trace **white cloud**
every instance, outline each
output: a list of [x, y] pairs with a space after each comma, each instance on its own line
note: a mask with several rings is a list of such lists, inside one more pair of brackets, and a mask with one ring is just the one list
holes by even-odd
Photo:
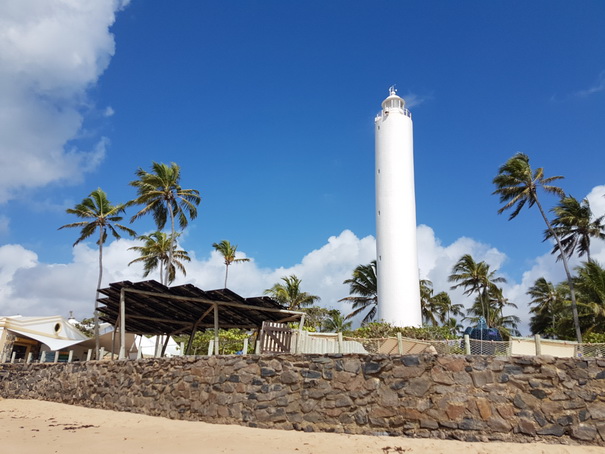
[[585, 97], [601, 92], [605, 91], [605, 71], [602, 71], [599, 75], [596, 82], [592, 86], [587, 89], [576, 92], [575, 95], [579, 97]]
[[113, 35], [108, 31], [115, 19], [115, 13], [127, 3], [119, 0], [100, 0], [92, 2], [82, 2], [78, 0], [13, 0], [0, 3], [0, 96], [2, 100], [0, 107], [0, 163], [4, 175], [0, 183], [0, 202], [4, 202], [14, 197], [22, 189], [39, 187], [55, 181], [80, 181], [83, 173], [94, 168], [103, 157], [105, 144], [104, 138], [90, 150], [81, 150], [65, 145], [80, 132], [87, 104], [86, 93], [107, 67], [115, 49]]
[[[36, 254], [18, 245], [7, 245], [0, 247], [0, 315], [16, 314], [31, 315], [67, 314], [72, 310], [78, 318], [91, 316], [98, 274], [98, 251], [93, 242], [78, 245], [74, 248], [72, 262], [65, 264], [47, 264], [39, 262]], [[375, 240], [371, 235], [360, 239], [351, 231], [345, 230], [338, 235], [330, 237], [325, 244], [305, 255], [299, 263], [289, 268], [261, 268], [252, 257], [250, 262], [237, 263], [230, 266], [228, 287], [244, 297], [259, 296], [284, 276], [295, 274], [302, 279], [302, 290], [321, 296], [321, 306], [341, 309], [345, 314], [351, 311], [349, 304], [337, 302], [348, 294], [348, 287], [343, 282], [359, 264], [366, 264], [375, 258]], [[417, 228], [420, 276], [432, 280], [435, 292], [447, 291], [454, 302], [469, 306], [471, 302], [460, 289], [450, 290], [451, 284], [448, 280], [452, 267], [463, 254], [471, 254], [476, 261], [486, 261], [494, 271], [501, 269], [507, 259], [505, 254], [487, 244], [463, 237], [448, 245], [443, 245], [430, 226], [422, 225]], [[521, 283], [510, 280], [502, 285], [505, 296], [520, 307], [505, 313], [521, 316], [521, 333], [528, 334], [529, 321], [527, 289], [541, 276], [556, 284], [566, 278], [562, 265], [552, 254], [548, 253], [536, 258], [522, 276]], [[120, 239], [105, 246], [103, 284], [125, 280], [142, 281], [142, 267], [139, 263], [129, 267], [128, 263], [137, 257], [136, 251], [128, 251], [138, 240]], [[213, 250], [199, 259], [194, 252], [189, 252], [192, 260], [187, 266], [187, 277], [178, 276], [175, 285], [191, 283], [205, 290], [223, 288], [225, 268], [222, 257]], [[605, 214], [605, 185], [593, 188], [588, 196], [595, 216]], [[591, 254], [598, 262], [605, 263], [605, 241], [593, 240]], [[580, 264], [576, 258], [569, 263], [572, 268]], [[238, 257], [246, 257], [245, 251], [238, 251]], [[158, 280], [157, 274], [148, 277]], [[186, 236], [182, 247], [186, 249]]]
[[0, 235], [3, 235], [8, 233], [10, 228], [10, 219], [4, 215], [0, 215]]

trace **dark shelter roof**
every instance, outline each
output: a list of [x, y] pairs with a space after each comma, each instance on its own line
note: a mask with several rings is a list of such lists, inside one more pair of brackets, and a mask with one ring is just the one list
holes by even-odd
[[302, 312], [288, 311], [274, 299], [265, 296], [245, 298], [228, 289], [204, 291], [191, 284], [169, 287], [163, 285], [153, 280], [133, 283], [129, 281], [112, 283], [107, 287], [98, 291], [105, 296], [98, 299], [100, 319], [115, 326], [120, 312], [120, 296], [123, 289], [125, 297], [125, 328], [127, 332], [152, 335], [167, 334], [188, 334], [199, 329], [215, 328], [214, 307], [218, 305], [218, 326], [223, 329], [234, 328], [251, 329], [260, 328], [263, 321], [283, 322], [301, 319]]

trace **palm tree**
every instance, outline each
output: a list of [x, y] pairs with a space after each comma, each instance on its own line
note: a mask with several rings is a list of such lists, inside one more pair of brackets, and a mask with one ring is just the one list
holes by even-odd
[[328, 316], [324, 320], [322, 326], [322, 332], [342, 332], [350, 329], [352, 325], [352, 321], [347, 321], [346, 317], [344, 317], [340, 311], [336, 309], [328, 310]]
[[188, 224], [188, 218], [195, 219], [197, 215], [197, 206], [200, 202], [201, 198], [198, 191], [193, 189], [183, 189], [180, 185], [180, 167], [174, 163], [169, 166], [165, 164], [152, 162], [152, 173], [139, 168], [136, 172], [138, 179], [129, 184], [137, 189], [137, 197], [127, 205], [143, 205], [142, 209], [131, 218], [131, 222], [146, 214], [151, 213], [158, 229], [162, 230], [165, 226], [168, 219], [170, 220], [172, 245], [169, 249], [168, 259], [165, 265], [166, 269], [165, 274], [169, 275], [173, 259], [174, 243], [176, 239], [175, 218], [178, 218], [179, 226], [182, 231]]
[[376, 316], [378, 300], [377, 287], [376, 264], [376, 260], [373, 260], [369, 265], [360, 265], [355, 268], [353, 272], [352, 278], [345, 280], [343, 284], [349, 284], [349, 292], [350, 296], [338, 300], [352, 303], [353, 311], [345, 317], [348, 319], [352, 318], [360, 313], [369, 309], [362, 321], [362, 324], [366, 324], [373, 320]]
[[118, 223], [123, 219], [120, 215], [125, 209], [125, 204], [112, 205], [108, 199], [106, 194], [100, 187], [96, 190], [92, 191], [88, 197], [83, 200], [73, 208], [66, 209], [66, 212], [85, 220], [78, 222], [72, 223], [61, 226], [59, 230], [65, 228], [81, 228], [80, 235], [73, 245], [74, 246], [90, 237], [98, 230], [99, 234], [97, 242], [99, 249], [99, 273], [94, 305], [94, 330], [96, 354], [98, 360], [99, 346], [99, 329], [98, 308], [99, 288], [101, 287], [103, 272], [103, 245], [107, 238], [108, 230], [114, 238], [121, 238], [118, 229], [132, 236], [137, 236], [135, 231]]
[[593, 261], [585, 262], [580, 266], [576, 268], [577, 275], [573, 280], [578, 292], [578, 300], [582, 307], [582, 317], [584, 321], [590, 323], [586, 330], [589, 332], [605, 332], [605, 270], [601, 265]]
[[[543, 168], [539, 168], [533, 171], [529, 163], [529, 157], [522, 153], [517, 153], [499, 168], [499, 174], [492, 180], [497, 189], [492, 193], [500, 196], [500, 202], [505, 204], [498, 210], [499, 214], [512, 208], [513, 212], [509, 215], [509, 220], [515, 218], [526, 204], [530, 208], [535, 204], [539, 210], [550, 234], [555, 241], [560, 251], [565, 251], [558, 234], [553, 229], [538, 199], [538, 189], [563, 197], [564, 193], [561, 188], [551, 185], [552, 182], [564, 178], [560, 176], [556, 176], [545, 178]], [[574, 288], [566, 254], [561, 254], [561, 256], [570, 290], [573, 319], [578, 343], [582, 343], [582, 337]]]
[[236, 258], [237, 245], [232, 245], [228, 240], [223, 240], [219, 243], [213, 243], [212, 246], [223, 256], [226, 269], [224, 285], [224, 288], [227, 288], [228, 270], [231, 263], [245, 262], [249, 262], [251, 260], [248, 258]]
[[496, 271], [491, 271], [489, 266], [485, 261], [476, 262], [470, 254], [464, 254], [453, 267], [452, 272], [448, 278], [449, 282], [458, 282], [450, 288], [455, 289], [461, 287], [465, 289], [464, 294], [469, 296], [473, 294], [477, 294], [477, 299], [480, 304], [482, 314], [485, 319], [489, 321], [489, 292], [497, 288], [496, 283], [507, 282], [503, 277], [496, 277]]
[[[556, 217], [552, 222], [552, 230], [558, 235], [565, 254], [569, 259], [576, 250], [579, 257], [586, 254], [589, 262], [591, 261], [590, 252], [590, 246], [591, 238], [605, 239], [605, 226], [603, 222], [605, 215], [592, 220], [592, 213], [588, 199], [584, 199], [581, 203], [571, 195], [561, 198], [558, 205], [551, 210], [555, 213]], [[553, 237], [550, 231], [546, 229], [545, 236], [545, 240]], [[559, 252], [559, 245], [555, 243], [552, 254]], [[561, 259], [561, 254], [558, 255], [557, 260]]]
[[448, 294], [443, 291], [436, 295], [433, 295], [432, 281], [423, 278], [420, 282], [420, 293], [421, 311], [424, 325], [428, 325], [437, 326], [445, 323], [449, 306], [452, 304]]
[[532, 287], [530, 287], [526, 293], [532, 298], [530, 302], [532, 316], [530, 320], [530, 329], [533, 334], [542, 334], [547, 336], [558, 337], [556, 325], [562, 311], [565, 301], [565, 297], [564, 293], [560, 287], [555, 287], [552, 283], [548, 281], [543, 277], [537, 279]]
[[[189, 262], [190, 258], [185, 250], [177, 250], [177, 245], [168, 234], [160, 231], [157, 231], [151, 234], [139, 236], [138, 239], [144, 242], [144, 246], [134, 246], [128, 249], [140, 252], [140, 257], [131, 261], [128, 265], [135, 263], [142, 262], [144, 266], [144, 272], [143, 277], [147, 277], [154, 269], [159, 269], [160, 275], [160, 284], [168, 285], [174, 281], [176, 277], [176, 269], [180, 270], [186, 276], [186, 270], [183, 261]], [[168, 267], [169, 253], [171, 247], [173, 247], [172, 256], [172, 264]], [[168, 269], [168, 274], [165, 273]]]
[[285, 283], [277, 283], [269, 289], [266, 289], [264, 293], [270, 296], [281, 304], [291, 310], [297, 310], [301, 308], [310, 306], [322, 299], [318, 296], [312, 295], [306, 292], [302, 292], [300, 288], [301, 280], [295, 275], [288, 276], [280, 278]]

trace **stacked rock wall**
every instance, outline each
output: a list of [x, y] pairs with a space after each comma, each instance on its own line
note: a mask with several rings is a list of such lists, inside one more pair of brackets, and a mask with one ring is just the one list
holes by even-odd
[[424, 356], [334, 355], [223, 356], [91, 362], [66, 364], [0, 364], [0, 396], [7, 398], [39, 399], [91, 407], [156, 415], [171, 418], [246, 425], [256, 427], [369, 434], [382, 434], [460, 439], [470, 441], [531, 441], [574, 442], [605, 445], [605, 359], [554, 358], [545, 356], [498, 358], [475, 356]]

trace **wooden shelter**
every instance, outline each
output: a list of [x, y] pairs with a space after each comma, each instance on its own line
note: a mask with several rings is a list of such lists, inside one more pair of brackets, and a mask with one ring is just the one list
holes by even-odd
[[188, 349], [197, 330], [213, 328], [215, 333], [214, 352], [218, 355], [218, 328], [260, 329], [264, 321], [284, 323], [298, 320], [301, 328], [304, 323], [304, 312], [286, 310], [280, 303], [266, 296], [245, 298], [228, 289], [204, 291], [191, 284], [169, 287], [163, 285], [153, 280], [133, 283], [129, 281], [111, 283], [108, 288], [99, 289], [99, 293], [105, 296], [98, 298], [100, 319], [109, 323], [119, 330], [121, 342], [119, 357], [124, 359], [126, 350], [124, 340], [126, 332], [151, 335], [190, 335]]

